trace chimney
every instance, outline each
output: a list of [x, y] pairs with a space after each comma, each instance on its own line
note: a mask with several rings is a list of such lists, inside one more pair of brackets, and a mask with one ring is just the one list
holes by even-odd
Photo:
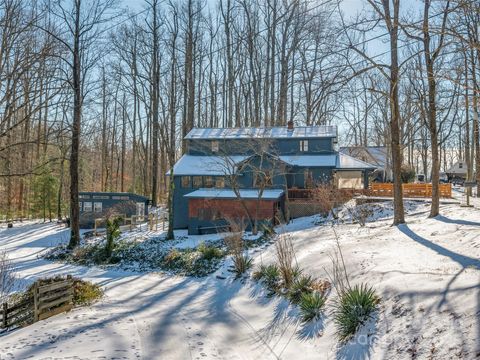
[[293, 131], [294, 129], [294, 125], [293, 121], [288, 121], [287, 123], [287, 127], [288, 131]]

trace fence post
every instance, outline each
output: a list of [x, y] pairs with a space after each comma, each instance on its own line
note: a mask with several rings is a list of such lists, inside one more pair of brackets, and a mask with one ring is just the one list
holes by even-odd
[[7, 328], [7, 318], [8, 308], [8, 304], [9, 303], [5, 302], [3, 304], [3, 309], [2, 326], [3, 328]]
[[38, 300], [38, 284], [37, 280], [34, 284], [33, 290], [34, 304], [34, 322], [37, 322], [39, 318], [39, 314], [38, 305], [39, 307]]

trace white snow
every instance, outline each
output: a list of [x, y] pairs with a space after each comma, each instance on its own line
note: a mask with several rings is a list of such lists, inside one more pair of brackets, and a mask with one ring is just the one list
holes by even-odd
[[[24, 285], [40, 277], [67, 273], [100, 283], [107, 290], [105, 299], [89, 308], [80, 308], [1, 336], [0, 359], [80, 358], [85, 359], [117, 358], [138, 359], [397, 359], [477, 359], [480, 353], [480, 214], [479, 208], [463, 208], [456, 204], [441, 204], [441, 216], [428, 220], [428, 208], [423, 204], [411, 208], [406, 225], [392, 227], [389, 206], [385, 204], [379, 210], [381, 216], [375, 216], [364, 227], [346, 222], [335, 227], [319, 222], [319, 217], [297, 219], [278, 229], [292, 238], [299, 265], [314, 276], [324, 278], [330, 265], [329, 253], [335, 248], [335, 232], [339, 239], [352, 284], [368, 282], [383, 299], [375, 321], [370, 321], [351, 342], [339, 348], [334, 334], [335, 330], [330, 311], [318, 322], [307, 326], [299, 323], [296, 309], [280, 298], [266, 298], [261, 288], [251, 280], [234, 280], [228, 269], [228, 262], [213, 275], [201, 279], [125, 272], [82, 267], [50, 262], [37, 257], [48, 248], [68, 239], [67, 230], [54, 224], [15, 224], [13, 229], [0, 228], [0, 246], [8, 252]], [[252, 251], [256, 264], [272, 262], [275, 256], [274, 245]], [[333, 293], [327, 303], [327, 308], [333, 299]], [[219, 280], [216, 275], [227, 277]]]
[[322, 166], [325, 167], [335, 167], [336, 163], [337, 154], [331, 154], [327, 155], [283, 155], [279, 156], [281, 160], [291, 165], [297, 166], [308, 167]]
[[[176, 163], [174, 166], [174, 175], [216, 175], [221, 176], [231, 174], [235, 169], [231, 168], [246, 159], [249, 156], [238, 155], [234, 155], [226, 157], [216, 156], [183, 155]], [[169, 175], [168, 171], [167, 175]]]
[[372, 168], [372, 169], [376, 168], [376, 166], [360, 160], [341, 152], [338, 153], [338, 154], [336, 166], [337, 169], [359, 169]]
[[[222, 198], [233, 199], [238, 198], [234, 191], [229, 189], [209, 188], [202, 188], [187, 194], [183, 197], [192, 198]], [[261, 199], [278, 199], [284, 192], [284, 190], [278, 189], [265, 189], [262, 194]], [[239, 189], [241, 199], [258, 199], [259, 195], [259, 190], [255, 189]]]
[[185, 139], [214, 139], [251, 138], [302, 138], [306, 137], [311, 138], [337, 137], [337, 127], [333, 125], [329, 125], [327, 126], [295, 126], [293, 130], [289, 130], [286, 126], [280, 127], [272, 127], [268, 128], [262, 127], [256, 128], [252, 127], [234, 128], [193, 128], [185, 137]]

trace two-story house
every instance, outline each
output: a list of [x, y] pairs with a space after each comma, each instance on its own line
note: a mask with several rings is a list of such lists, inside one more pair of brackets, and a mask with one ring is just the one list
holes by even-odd
[[261, 221], [274, 221], [284, 214], [286, 192], [290, 189], [305, 189], [312, 188], [321, 183], [329, 183], [341, 188], [368, 188], [368, 173], [374, 170], [375, 166], [336, 151], [337, 133], [337, 126], [306, 126], [296, 127], [290, 122], [287, 127], [253, 128], [194, 128], [185, 137], [187, 151], [176, 163], [173, 170], [174, 186], [173, 206], [174, 210], [174, 229], [189, 228], [189, 234], [206, 233], [227, 226], [228, 219], [237, 218], [245, 218], [252, 214]]

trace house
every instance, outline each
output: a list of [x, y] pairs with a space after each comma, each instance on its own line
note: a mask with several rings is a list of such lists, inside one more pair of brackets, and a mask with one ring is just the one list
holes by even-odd
[[131, 217], [132, 215], [143, 216], [148, 215], [148, 209], [149, 199], [143, 196], [131, 193], [115, 192], [80, 192], [79, 195], [80, 219], [80, 226], [83, 228], [92, 228], [96, 218], [102, 218], [107, 216], [110, 214], [116, 214]]
[[321, 183], [335, 184], [339, 187], [357, 188], [367, 188], [369, 173], [374, 170], [375, 166], [354, 158], [346, 154], [337, 152], [334, 148], [337, 141], [337, 126], [302, 126], [296, 127], [290, 122], [287, 127], [253, 128], [194, 128], [185, 136], [186, 152], [177, 162], [173, 169], [174, 192], [173, 197], [174, 229], [188, 228], [190, 234], [213, 232], [220, 228], [226, 227], [229, 218], [246, 219], [252, 213], [256, 214], [255, 218], [261, 222], [272, 222], [284, 216], [286, 191], [294, 189], [307, 189]]
[[343, 153], [347, 154], [355, 158], [374, 165], [376, 166], [376, 170], [372, 172], [371, 177], [374, 181], [385, 182], [393, 181], [393, 177], [391, 167], [391, 161], [389, 156], [388, 151], [386, 146], [352, 146], [350, 147], [341, 147], [339, 151]]
[[466, 162], [462, 160], [459, 160], [456, 162], [449, 168], [444, 172], [448, 175], [448, 180], [451, 181], [455, 179], [461, 179], [465, 180], [467, 177], [467, 171], [468, 171]]

